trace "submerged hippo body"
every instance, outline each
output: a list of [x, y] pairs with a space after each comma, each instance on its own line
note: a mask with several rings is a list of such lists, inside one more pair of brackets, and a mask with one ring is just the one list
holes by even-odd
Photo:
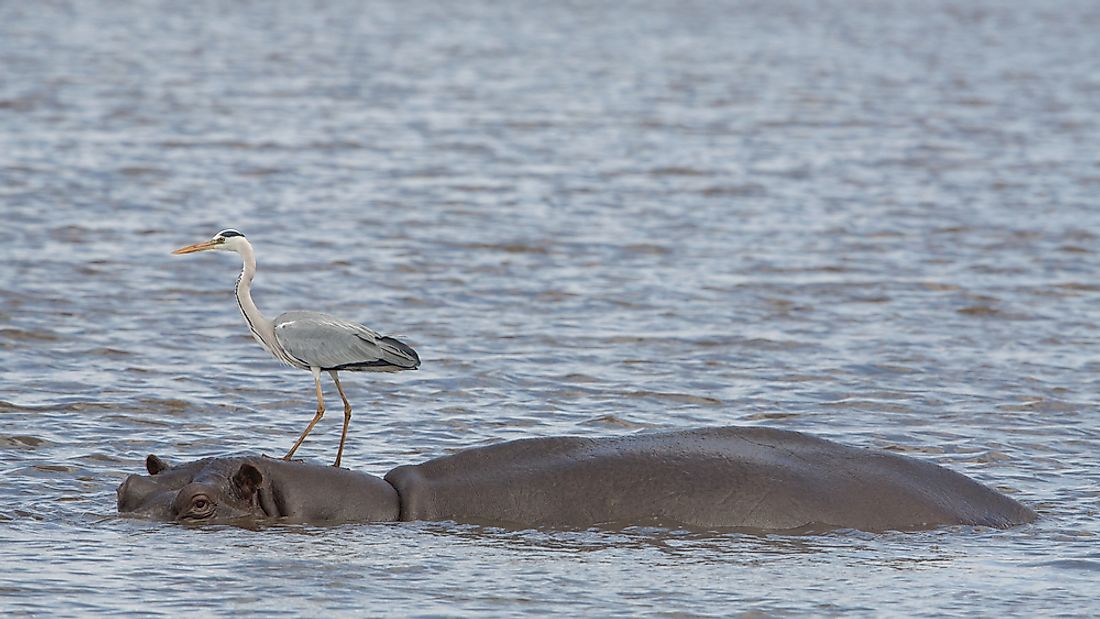
[[527, 439], [467, 450], [417, 465], [396, 467], [382, 479], [348, 470], [260, 457], [213, 458], [170, 467], [153, 455], [146, 461], [150, 476], [131, 475], [119, 488], [118, 510], [165, 520], [198, 522], [223, 521], [241, 517], [279, 518], [299, 522], [448, 520], [513, 527], [571, 528], [640, 525], [710, 529], [735, 528], [766, 530], [853, 528], [869, 531], [926, 529], [951, 523], [1003, 527], [1033, 521], [1034, 511], [964, 476], [934, 464], [891, 453], [846, 446], [795, 432], [763, 428], [728, 427], [603, 438], [560, 437]]

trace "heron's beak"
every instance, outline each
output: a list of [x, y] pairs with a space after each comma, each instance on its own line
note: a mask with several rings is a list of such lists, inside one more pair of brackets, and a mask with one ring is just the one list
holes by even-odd
[[172, 254], [177, 255], [188, 254], [208, 250], [214, 249], [216, 245], [213, 240], [194, 244], [177, 249], [172, 252]]

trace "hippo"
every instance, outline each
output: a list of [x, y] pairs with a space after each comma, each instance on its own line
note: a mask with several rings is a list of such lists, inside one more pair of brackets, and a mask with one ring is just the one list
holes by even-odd
[[208, 458], [174, 466], [152, 454], [146, 460], [147, 475], [130, 475], [117, 490], [119, 513], [181, 523], [236, 523], [264, 521], [322, 523], [406, 521], [446, 521], [513, 528], [585, 529], [642, 526], [703, 530], [816, 531], [839, 529], [918, 531], [946, 525], [975, 525], [1002, 528], [1034, 521], [1034, 510], [963, 475], [933, 463], [879, 450], [851, 447], [798, 432], [760, 427], [720, 427], [596, 438], [566, 437], [529, 438], [469, 449], [414, 465], [397, 466], [382, 478], [342, 468], [251, 455]]

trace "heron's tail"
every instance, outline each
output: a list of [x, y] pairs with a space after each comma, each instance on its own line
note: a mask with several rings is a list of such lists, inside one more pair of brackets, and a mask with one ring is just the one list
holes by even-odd
[[419, 368], [421, 362], [417, 352], [412, 348], [406, 344], [392, 337], [387, 336], [383, 336], [378, 339], [378, 344], [382, 350], [384, 360], [396, 366], [400, 369], [409, 370], [414, 370]]

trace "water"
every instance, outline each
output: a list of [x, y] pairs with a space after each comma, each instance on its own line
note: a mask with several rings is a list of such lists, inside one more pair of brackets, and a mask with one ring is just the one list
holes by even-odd
[[[198, 614], [712, 616], [767, 614], [926, 615], [1099, 615], [1100, 414], [1098, 196], [1100, 189], [1100, 11], [1094, 2], [310, 3], [57, 3], [0, 3], [0, 553], [0, 609], [7, 615]], [[645, 530], [602, 532], [505, 531], [438, 523], [195, 529], [116, 518], [113, 488], [151, 452], [176, 461], [245, 450], [281, 455], [313, 415], [309, 374], [280, 366], [252, 342], [230, 294], [239, 264], [226, 255], [169, 256], [170, 251], [232, 225], [246, 232], [258, 251], [257, 303], [271, 316], [291, 308], [329, 311], [404, 338], [422, 354], [422, 371], [391, 376], [347, 375], [344, 383], [356, 407], [344, 464], [375, 473], [470, 446], [529, 436], [614, 434], [721, 424], [763, 424], [916, 455], [967, 473], [1039, 509], [1038, 523], [1005, 531], [959, 528], [912, 534], [753, 537]], [[334, 458], [340, 422], [327, 416], [298, 454], [323, 463]]]

